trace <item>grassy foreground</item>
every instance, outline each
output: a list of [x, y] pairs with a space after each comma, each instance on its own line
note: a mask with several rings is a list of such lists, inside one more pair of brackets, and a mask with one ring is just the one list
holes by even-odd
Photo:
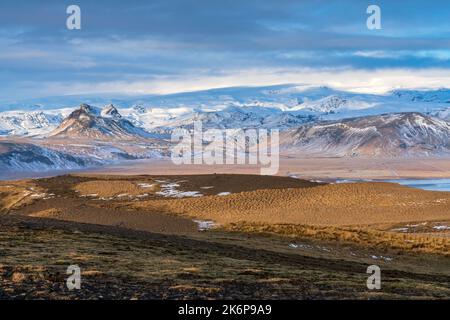
[[[0, 267], [0, 298], [5, 299], [174, 299], [312, 299], [445, 298], [450, 296], [450, 275], [435, 269], [436, 273], [405, 269], [400, 260], [391, 263], [381, 262], [383, 273], [383, 285], [381, 291], [369, 291], [366, 287], [366, 269], [368, 264], [361, 260], [347, 258], [339, 253], [337, 257], [296, 250], [288, 247], [289, 242], [279, 237], [252, 237], [239, 233], [208, 232], [191, 237], [187, 236], [165, 235], [127, 230], [120, 228], [82, 224], [54, 220], [7, 216], [1, 216], [0, 253], [2, 257]], [[73, 264], [79, 265], [82, 271], [82, 290], [69, 292], [65, 285], [67, 267]], [[354, 247], [355, 254], [363, 257], [363, 253]]]
[[[285, 177], [272, 177], [241, 175], [159, 176], [67, 176], [44, 179], [0, 182], [0, 299], [448, 299], [450, 295], [450, 234], [448, 228], [450, 216], [450, 193], [428, 192], [384, 183], [326, 185]], [[82, 290], [69, 291], [66, 286], [67, 268], [71, 265], [79, 265], [82, 275]], [[382, 290], [367, 290], [367, 267], [376, 264], [382, 269]], [[199, 219], [201, 223], [214, 221], [216, 228], [199, 232]]]

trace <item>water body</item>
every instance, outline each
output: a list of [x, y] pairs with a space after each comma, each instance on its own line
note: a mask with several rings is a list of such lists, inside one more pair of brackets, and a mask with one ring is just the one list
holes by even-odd
[[398, 183], [398, 184], [414, 188], [433, 191], [446, 191], [450, 192], [450, 179], [400, 179], [382, 180], [360, 179], [346, 179], [342, 180], [338, 180], [334, 183], [346, 183], [369, 182], [385, 182]]
[[418, 180], [414, 179], [397, 179], [395, 180], [384, 180], [387, 182], [391, 182], [396, 183], [410, 187], [417, 188], [425, 190], [438, 191], [449, 191], [450, 193], [450, 179], [422, 179]]

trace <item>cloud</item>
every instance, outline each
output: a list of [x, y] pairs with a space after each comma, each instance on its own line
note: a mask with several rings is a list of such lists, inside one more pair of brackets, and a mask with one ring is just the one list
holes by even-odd
[[381, 0], [377, 2], [382, 10], [382, 30], [371, 31], [366, 28], [367, 2], [357, 0], [345, 2], [334, 0], [301, 1], [279, 0], [250, 0], [244, 1], [220, 0], [188, 0], [120, 1], [116, 0], [76, 1], [82, 11], [82, 31], [69, 31], [65, 27], [67, 1], [51, 0], [44, 4], [29, 0], [17, 1], [3, 0], [0, 15], [2, 26], [0, 30], [0, 96], [12, 98], [48, 94], [52, 95], [105, 92], [164, 93], [225, 86], [271, 84], [294, 82], [335, 85], [344, 88], [381, 91], [398, 86], [447, 86], [446, 70], [450, 70], [449, 9], [446, 1], [436, 0], [432, 6], [421, 0], [412, 0], [407, 3]]
[[66, 83], [58, 81], [42, 83], [38, 91], [32, 82], [20, 84], [23, 90], [30, 90], [34, 96], [50, 96], [63, 91], [67, 95], [76, 94], [109, 94], [113, 96], [121, 94], [166, 94], [234, 86], [260, 86], [291, 83], [306, 84], [314, 86], [326, 85], [337, 89], [368, 93], [384, 93], [390, 90], [403, 88], [426, 89], [433, 89], [445, 87], [450, 87], [450, 80], [447, 69], [400, 69], [364, 70], [326, 69], [321, 70], [304, 68], [292, 70], [280, 69], [250, 69], [213, 75], [209, 75], [205, 72], [190, 76], [188, 80], [186, 76], [160, 76], [147, 79], [140, 79], [133, 81], [99, 81], [91, 82], [87, 81]]

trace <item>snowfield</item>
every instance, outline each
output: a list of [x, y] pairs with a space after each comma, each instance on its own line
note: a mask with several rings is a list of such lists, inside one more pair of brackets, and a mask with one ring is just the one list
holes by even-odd
[[[51, 132], [76, 108], [83, 102], [100, 108], [114, 103], [121, 118], [149, 132], [166, 132], [175, 127], [187, 126], [195, 120], [203, 120], [205, 128], [272, 128], [287, 129], [306, 123], [321, 120], [337, 120], [354, 117], [404, 112], [418, 112], [431, 115], [448, 120], [450, 116], [450, 89], [425, 91], [409, 90], [397, 90], [381, 95], [355, 93], [336, 90], [326, 87], [314, 87], [303, 85], [280, 85], [265, 87], [246, 87], [226, 88], [166, 95], [126, 96], [116, 98], [97, 96], [71, 96], [36, 99], [0, 104], [0, 110], [6, 110], [0, 113], [0, 135], [37, 135]], [[117, 119], [116, 111], [100, 110], [102, 117]]]

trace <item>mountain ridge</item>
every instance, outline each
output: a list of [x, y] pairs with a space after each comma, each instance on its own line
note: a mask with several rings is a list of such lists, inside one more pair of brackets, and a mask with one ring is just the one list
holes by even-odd
[[398, 113], [345, 119], [340, 121], [330, 121], [305, 125], [298, 128], [286, 131], [281, 139], [283, 150], [294, 150], [311, 154], [324, 154], [338, 156], [370, 156], [374, 157], [387, 156], [399, 157], [404, 156], [450, 155], [450, 122], [430, 116], [415, 112], [409, 113]]
[[[90, 105], [113, 106], [122, 119], [127, 120], [133, 125], [147, 131], [167, 131], [178, 125], [184, 125], [193, 119], [205, 119], [207, 126], [219, 128], [239, 127], [244, 128], [253, 128], [259, 125], [263, 128], [274, 128], [285, 129], [306, 122], [322, 120], [338, 120], [348, 118], [400, 112], [419, 112], [447, 119], [450, 117], [450, 90], [445, 89], [428, 91], [410, 90], [395, 90], [384, 95], [364, 94], [333, 89], [329, 87], [315, 87], [304, 85], [279, 85], [263, 87], [234, 87], [165, 95], [152, 95], [132, 97], [112, 98], [74, 96], [66, 99], [74, 103], [82, 101]], [[45, 110], [42, 104], [38, 111], [16, 111], [0, 112], [0, 135], [31, 135], [49, 133], [59, 125], [58, 121], [41, 122], [34, 120], [28, 122], [21, 120], [27, 117], [32, 119], [35, 112], [40, 112], [44, 118], [57, 119], [65, 118], [74, 108], [68, 109], [69, 103], [51, 98], [48, 107], [65, 106], [59, 109]], [[104, 112], [104, 118], [116, 118]], [[61, 104], [55, 105], [55, 101]]]
[[112, 105], [107, 106], [101, 110], [87, 104], [82, 104], [79, 108], [75, 110], [66, 118], [65, 118], [57, 128], [48, 134], [48, 137], [59, 137], [105, 139], [130, 139], [150, 137], [150, 134], [141, 129], [134, 126], [130, 121], [123, 119], [117, 109]]

